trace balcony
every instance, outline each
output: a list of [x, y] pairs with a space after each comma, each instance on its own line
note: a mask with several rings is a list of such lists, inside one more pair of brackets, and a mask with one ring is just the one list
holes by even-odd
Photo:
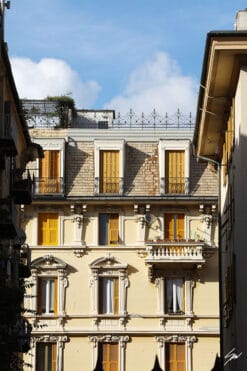
[[23, 244], [22, 246], [21, 244], [20, 255], [19, 274], [19, 278], [29, 278], [31, 275], [31, 253], [28, 244]]
[[61, 177], [51, 178], [53, 177], [34, 177], [33, 190], [33, 194], [43, 196], [47, 195], [64, 194], [64, 179]]
[[191, 240], [173, 241], [169, 241], [147, 242], [146, 245], [146, 249], [147, 255], [145, 259], [146, 264], [147, 264], [153, 268], [154, 266], [160, 268], [166, 267], [168, 266], [173, 268], [175, 265], [176, 269], [178, 264], [179, 264], [187, 268], [192, 268], [194, 267], [201, 268], [205, 262], [204, 253], [203, 255], [205, 243], [203, 242]]
[[111, 194], [109, 195], [116, 194], [123, 194], [123, 178], [117, 177], [107, 177], [102, 178], [95, 178], [95, 193], [98, 194]]
[[3, 117], [3, 131], [0, 135], [0, 146], [1, 152], [5, 154], [7, 156], [15, 156], [17, 155], [17, 151], [14, 139], [13, 139], [11, 131], [11, 116], [7, 114], [6, 113]]
[[161, 178], [161, 193], [164, 194], [189, 194], [189, 178], [185, 177], [170, 177], [168, 178]]
[[15, 204], [30, 204], [32, 201], [32, 180], [30, 175], [28, 171], [26, 174], [21, 176], [21, 178], [15, 176], [13, 182], [12, 186], [11, 193], [14, 198]]

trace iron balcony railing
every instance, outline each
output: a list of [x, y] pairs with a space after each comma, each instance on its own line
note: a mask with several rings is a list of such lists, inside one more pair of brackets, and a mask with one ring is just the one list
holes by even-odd
[[170, 177], [168, 178], [161, 178], [161, 193], [164, 194], [189, 194], [190, 190], [189, 183], [189, 178], [187, 177]]
[[169, 241], [159, 242], [161, 241], [156, 242], [154, 241], [146, 243], [147, 254], [146, 259], [146, 263], [155, 263], [162, 262], [160, 263], [169, 262], [173, 262], [204, 263], [205, 261], [203, 256], [203, 252], [204, 242], [196, 241]]
[[95, 178], [95, 193], [98, 194], [123, 194], [123, 178], [117, 177], [104, 177], [102, 178]]
[[59, 194], [63, 194], [64, 192], [64, 181], [62, 177], [54, 177], [56, 178], [48, 177], [34, 177], [33, 188], [33, 193], [34, 195]]
[[18, 169], [13, 170], [12, 179], [11, 193], [13, 196], [16, 204], [30, 204], [32, 201], [32, 179], [28, 170], [23, 173]]

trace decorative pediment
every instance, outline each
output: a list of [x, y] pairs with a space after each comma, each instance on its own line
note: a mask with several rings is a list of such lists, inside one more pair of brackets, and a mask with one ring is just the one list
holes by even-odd
[[101, 270], [110, 269], [117, 269], [115, 270], [127, 269], [128, 265], [127, 263], [120, 262], [118, 259], [109, 253], [109, 254], [103, 257], [99, 258], [95, 260], [90, 264], [90, 268], [93, 269]]
[[49, 254], [38, 258], [32, 261], [31, 266], [32, 269], [65, 269], [67, 268], [67, 264], [63, 261], [60, 259]]

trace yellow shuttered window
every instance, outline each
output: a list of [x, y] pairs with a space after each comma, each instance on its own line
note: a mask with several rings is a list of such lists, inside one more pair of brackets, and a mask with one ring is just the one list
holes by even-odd
[[165, 370], [168, 371], [186, 371], [185, 360], [185, 344], [175, 343], [171, 343], [166, 345], [166, 366]]
[[60, 191], [60, 152], [57, 150], [53, 150], [49, 151], [47, 150], [43, 152], [45, 153], [43, 158], [39, 160], [39, 192], [42, 193], [56, 193]]
[[118, 343], [104, 343], [100, 344], [100, 350], [102, 358], [102, 364], [104, 371], [118, 371], [118, 347], [119, 349]]
[[185, 238], [184, 233], [184, 214], [177, 214], [167, 213], [164, 215], [165, 223], [165, 239], [174, 240], [180, 240]]
[[117, 245], [119, 242], [119, 215], [117, 214], [100, 214], [99, 217], [99, 244], [102, 245]]
[[56, 371], [57, 369], [57, 360], [56, 362], [57, 356], [57, 348], [56, 343], [37, 343], [36, 368], [37, 371]]
[[169, 150], [165, 152], [165, 187], [166, 193], [176, 193], [182, 194], [180, 193], [185, 193], [185, 151], [179, 150]]
[[100, 192], [103, 193], [119, 193], [119, 151], [113, 150], [103, 150], [101, 151], [100, 152]]
[[41, 245], [54, 246], [58, 245], [58, 214], [56, 213], [40, 213], [38, 216], [38, 244]]

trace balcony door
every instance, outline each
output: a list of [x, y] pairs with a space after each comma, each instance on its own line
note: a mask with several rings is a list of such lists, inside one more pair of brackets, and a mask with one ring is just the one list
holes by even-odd
[[115, 150], [103, 150], [101, 151], [100, 152], [100, 192], [103, 193], [119, 193], [119, 151]]
[[166, 193], [181, 194], [185, 193], [185, 151], [181, 150], [169, 150], [165, 152], [165, 189]]
[[167, 239], [171, 241], [184, 239], [185, 238], [184, 231], [184, 214], [180, 214], [166, 213], [164, 216], [165, 221], [164, 226], [165, 224], [165, 239]]
[[44, 156], [41, 160], [40, 158], [39, 171], [39, 193], [56, 193], [60, 192], [60, 151], [56, 150], [47, 150], [45, 151], [44, 152]]

